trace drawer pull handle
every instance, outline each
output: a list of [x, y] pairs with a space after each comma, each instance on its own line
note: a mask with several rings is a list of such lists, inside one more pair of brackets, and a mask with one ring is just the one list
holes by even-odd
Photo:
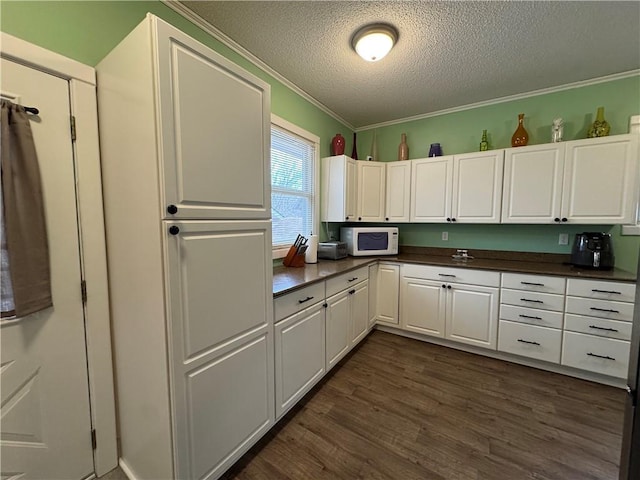
[[541, 344], [537, 342], [524, 340], [522, 339], [517, 339], [517, 341], [522, 343], [529, 344], [533, 345], [540, 346]]
[[597, 293], [615, 294], [620, 295], [623, 293], [616, 291], [603, 290], [597, 289], [593, 289], [590, 291]]
[[590, 310], [598, 311], [602, 312], [613, 313], [620, 313], [619, 311], [611, 309], [605, 309], [594, 307], [590, 307]]
[[352, 282], [358, 279], [358, 277], [354, 277], [352, 278], [347, 280], [348, 282]]
[[348, 293], [352, 295], [357, 291], [354, 289], [353, 289], [348, 292]]
[[545, 286], [545, 285], [541, 283], [537, 283], [521, 281], [520, 283], [524, 285], [533, 286]]
[[536, 303], [543, 304], [544, 302], [540, 300], [534, 300], [523, 298], [520, 299], [520, 300], [525, 302]]
[[590, 325], [589, 328], [605, 331], [615, 332], [619, 332], [619, 330], [612, 328], [601, 327], [594, 325]]
[[524, 318], [539, 320], [543, 320], [542, 319], [541, 317], [525, 315], [523, 314], [519, 314], [519, 317]]
[[589, 352], [585, 355], [595, 357], [608, 360], [615, 361], [615, 358], [608, 356], [603, 356]]
[[301, 304], [306, 302], [314, 298], [313, 296], [309, 296], [304, 299], [300, 300], [298, 300], [298, 303]]
[[456, 276], [457, 275], [449, 274], [438, 274], [439, 276], [446, 277], [455, 278]]

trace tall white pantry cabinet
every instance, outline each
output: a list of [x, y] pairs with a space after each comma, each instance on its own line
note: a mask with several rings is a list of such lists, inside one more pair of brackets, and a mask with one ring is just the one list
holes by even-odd
[[97, 67], [99, 111], [108, 252], [122, 466], [135, 479], [216, 479], [274, 423], [273, 332], [269, 154], [270, 150], [270, 86], [158, 18], [149, 14]]

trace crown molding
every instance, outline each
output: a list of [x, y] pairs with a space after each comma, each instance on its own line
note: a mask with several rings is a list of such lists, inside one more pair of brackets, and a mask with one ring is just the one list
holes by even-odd
[[632, 77], [636, 76], [640, 76], [640, 69], [637, 69], [582, 81], [575, 82], [567, 84], [498, 98], [437, 111], [369, 125], [356, 128], [354, 132], [360, 132], [383, 127], [400, 124], [412, 121], [435, 117], [439, 116], [473, 109], [528, 98], [593, 85]]
[[203, 18], [188, 8], [177, 0], [160, 0], [167, 6], [191, 22], [257, 67], [281, 83], [322, 111], [347, 127], [353, 131], [355, 128], [351, 123], [344, 119], [292, 82], [286, 78], [214, 26], [209, 23]]

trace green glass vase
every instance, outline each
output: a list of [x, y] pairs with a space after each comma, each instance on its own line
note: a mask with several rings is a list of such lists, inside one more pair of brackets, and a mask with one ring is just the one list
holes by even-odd
[[610, 126], [604, 117], [604, 107], [598, 107], [596, 117], [596, 119], [593, 123], [589, 129], [587, 134], [587, 138], [592, 138], [608, 136], [610, 131]]
[[483, 132], [479, 148], [479, 151], [487, 151], [488, 149], [487, 130], [483, 130]]

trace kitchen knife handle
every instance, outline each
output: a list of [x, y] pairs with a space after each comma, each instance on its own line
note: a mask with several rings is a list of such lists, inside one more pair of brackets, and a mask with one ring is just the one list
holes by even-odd
[[301, 304], [313, 299], [314, 298], [313, 296], [309, 296], [304, 299], [300, 300], [298, 300], [299, 304]]
[[590, 291], [597, 293], [615, 294], [620, 295], [623, 293], [618, 291], [603, 290], [597, 289], [593, 289]]
[[517, 339], [517, 341], [522, 343], [529, 344], [533, 345], [540, 346], [541, 344], [537, 342], [524, 340], [522, 339]]
[[590, 310], [598, 311], [602, 312], [613, 313], [620, 313], [619, 311], [611, 309], [605, 309], [594, 307], [590, 307]]
[[590, 325], [589, 328], [606, 331], [615, 332], [619, 332], [619, 330], [613, 328], [609, 328], [601, 327], [594, 325]]
[[608, 360], [615, 361], [615, 358], [608, 356], [603, 356], [589, 352], [585, 355], [595, 357]]
[[544, 284], [540, 283], [535, 283], [531, 282], [521, 281], [520, 283], [524, 285], [533, 286], [545, 286]]
[[544, 302], [540, 300], [535, 300], [523, 298], [521, 298], [520, 301], [543, 304]]

